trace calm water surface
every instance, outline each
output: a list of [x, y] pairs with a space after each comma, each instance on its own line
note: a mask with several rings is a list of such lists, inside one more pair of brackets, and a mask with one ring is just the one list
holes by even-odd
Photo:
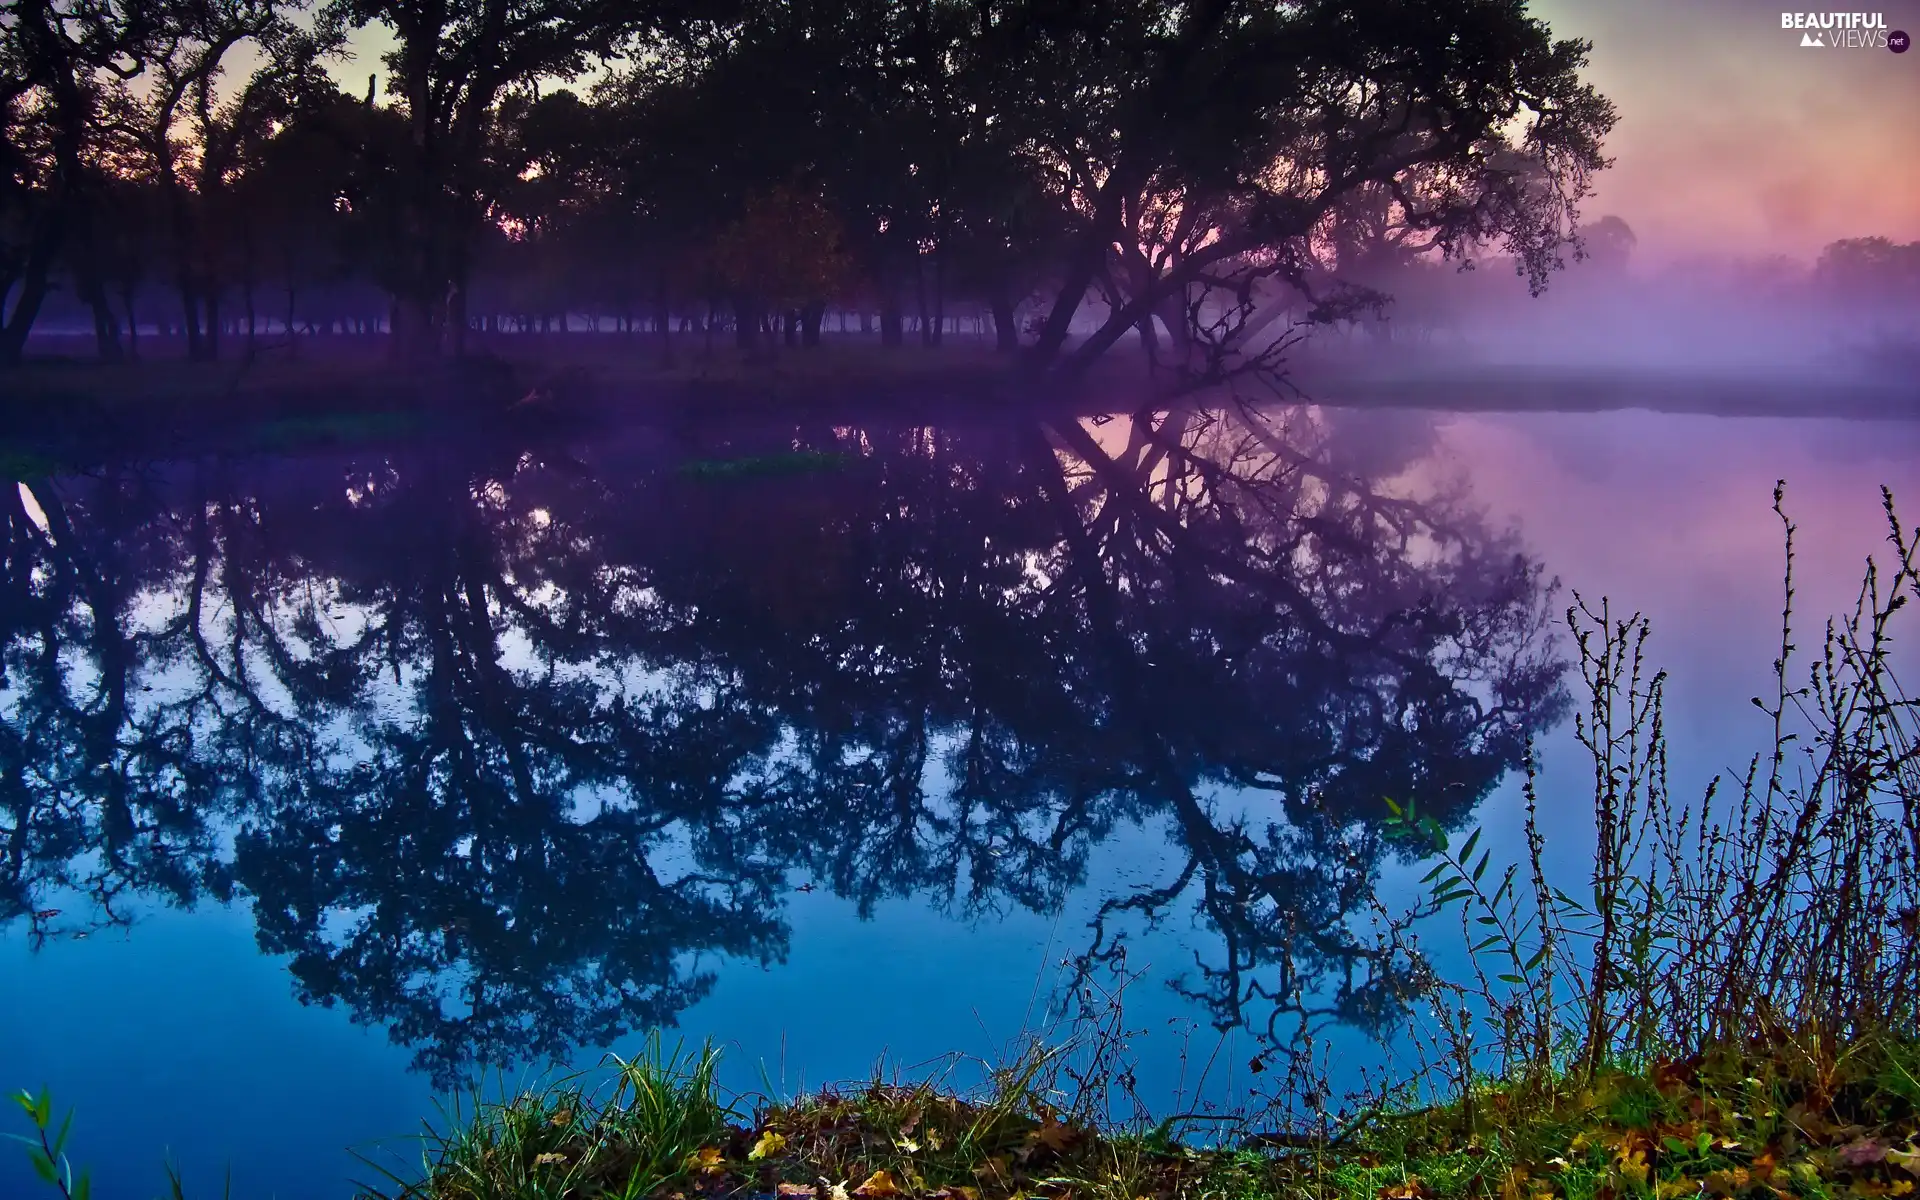
[[[732, 1086], [782, 1092], [957, 1051], [988, 1054], [1124, 964], [1143, 1095], [1156, 1104], [1190, 1103], [1200, 1060], [1215, 1060], [1202, 1091], [1223, 1101], [1254, 1084], [1245, 1063], [1289, 1025], [1270, 999], [1295, 985], [1340, 1020], [1341, 1072], [1366, 1060], [1360, 1028], [1393, 1016], [1350, 931], [1371, 878], [1393, 891], [1409, 874], [1377, 841], [1382, 795], [1410, 798], [1453, 823], [1488, 822], [1499, 854], [1516, 850], [1514, 769], [1529, 737], [1541, 743], [1553, 862], [1576, 879], [1589, 834], [1556, 630], [1572, 589], [1650, 612], [1668, 668], [1677, 788], [1743, 762], [1762, 732], [1745, 698], [1764, 689], [1778, 626], [1780, 534], [1768, 497], [1782, 475], [1800, 531], [1801, 608], [1819, 616], [1844, 604], [1882, 534], [1879, 484], [1920, 500], [1920, 427], [1622, 414], [1517, 417], [1287, 410], [1127, 421], [604, 432], [576, 441], [462, 442], [150, 464], [25, 484], [6, 506], [0, 754], [0, 1086], [49, 1085], [79, 1112], [75, 1147], [105, 1196], [156, 1194], [167, 1151], [209, 1195], [230, 1163], [238, 1196], [341, 1197], [358, 1169], [346, 1153], [415, 1129], [442, 1090], [490, 1068], [590, 1063], [659, 1024], [725, 1042]], [[25, 1160], [0, 1159], [0, 1193], [28, 1187]]]

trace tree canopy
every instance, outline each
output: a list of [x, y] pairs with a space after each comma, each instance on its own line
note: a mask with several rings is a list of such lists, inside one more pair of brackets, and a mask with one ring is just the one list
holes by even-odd
[[[1577, 240], [1578, 213], [1614, 110], [1582, 77], [1587, 44], [1558, 38], [1518, 0], [1111, 0], [1070, 4], [1055, 0], [647, 0], [489, 0], [388, 4], [333, 0], [304, 12], [298, 0], [6, 0], [0, 27], [0, 116], [9, 131], [0, 228], [8, 355], [15, 358], [63, 263], [105, 346], [137, 321], [113, 295], [167, 276], [196, 354], [216, 354], [221, 305], [256, 321], [334, 288], [378, 288], [398, 353], [458, 353], [469, 330], [499, 317], [584, 310], [647, 314], [664, 335], [671, 315], [726, 311], [745, 342], [772, 318], [805, 325], [828, 302], [879, 314], [883, 339], [901, 341], [905, 315], [937, 342], [950, 306], [976, 306], [1039, 373], [1076, 373], [1135, 331], [1174, 377], [1199, 383], [1272, 367], [1298, 321], [1335, 319], [1369, 294], [1348, 278], [1339, 233], [1364, 209], [1380, 235], [1423, 256], [1507, 255], [1537, 289]], [[393, 44], [365, 98], [347, 96], [321, 72], [354, 26], [381, 24]], [[135, 244], [109, 254], [112, 205], [154, 212]], [[222, 82], [243, 47], [257, 64], [244, 80]]]

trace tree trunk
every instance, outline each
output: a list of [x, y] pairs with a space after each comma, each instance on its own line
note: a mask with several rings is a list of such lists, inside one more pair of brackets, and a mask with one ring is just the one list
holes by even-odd
[[1159, 360], [1159, 341], [1155, 327], [1155, 317], [1150, 311], [1143, 316], [1137, 324], [1141, 345], [1150, 364], [1157, 367]]
[[915, 299], [918, 322], [918, 330], [922, 345], [930, 347], [934, 344], [929, 318], [926, 272], [924, 260], [916, 262], [915, 281]]
[[660, 341], [660, 364], [663, 369], [672, 369], [675, 365], [675, 356], [669, 296], [666, 285], [663, 281], [657, 288], [656, 299], [656, 317]]
[[803, 309], [800, 314], [802, 341], [804, 347], [818, 347], [821, 343], [821, 331], [825, 310], [824, 304], [813, 304]]
[[79, 268], [78, 290], [92, 317], [98, 359], [104, 362], [119, 362], [122, 358], [119, 322], [108, 299], [105, 288], [94, 268], [92, 259], [93, 249], [90, 245], [83, 250], [84, 259]]
[[741, 350], [752, 350], [756, 346], [761, 320], [761, 316], [749, 301], [742, 299], [736, 301], [735, 308], [736, 343]]
[[405, 332], [403, 328], [405, 322], [402, 305], [398, 297], [390, 297], [388, 319], [388, 358], [396, 363], [405, 357], [405, 348], [404, 344]]
[[93, 318], [97, 355], [103, 362], [119, 362], [124, 356], [120, 336], [119, 321], [110, 304], [103, 289], [96, 286], [87, 300]]
[[904, 323], [902, 314], [897, 302], [890, 296], [882, 301], [880, 313], [881, 340], [883, 346], [894, 347], [904, 345]]
[[1092, 239], [1083, 244], [1064, 281], [1032, 352], [1032, 360], [1043, 367], [1057, 357], [1069, 334], [1073, 318], [1100, 269], [1106, 246]]
[[257, 317], [253, 285], [250, 278], [243, 284], [242, 292], [245, 320], [246, 340], [245, 359], [249, 362], [253, 362], [258, 350]]
[[56, 194], [48, 206], [38, 229], [33, 231], [21, 277], [21, 291], [0, 332], [0, 364], [17, 364], [24, 355], [25, 344], [49, 290], [52, 269], [65, 238], [73, 200], [73, 188], [67, 183], [65, 173], [56, 171]]
[[996, 291], [991, 301], [996, 337], [996, 350], [1003, 352], [1017, 351], [1019, 345], [1019, 333], [1016, 313], [1013, 305], [1004, 292]]
[[1202, 365], [1194, 360], [1192, 335], [1188, 322], [1185, 299], [1178, 294], [1166, 298], [1158, 307], [1159, 322], [1166, 328], [1169, 350], [1162, 360], [1180, 371], [1198, 371]]
[[467, 290], [463, 280], [450, 285], [446, 300], [443, 332], [447, 352], [455, 359], [464, 358], [468, 329]]
[[936, 254], [934, 261], [933, 328], [929, 345], [937, 347], [943, 344], [946, 324], [945, 305], [945, 265], [944, 254]]
[[121, 285], [122, 306], [126, 312], [128, 341], [128, 358], [133, 359], [139, 358], [137, 319], [135, 307], [135, 284], [123, 281]]

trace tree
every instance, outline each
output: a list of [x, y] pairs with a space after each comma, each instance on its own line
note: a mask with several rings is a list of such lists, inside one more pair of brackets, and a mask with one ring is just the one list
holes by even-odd
[[[117, 87], [110, 109], [115, 118], [110, 128], [129, 143], [131, 167], [149, 178], [165, 205], [171, 240], [171, 258], [189, 359], [218, 358], [222, 296], [236, 280], [240, 285], [251, 338], [260, 252], [254, 212], [237, 194], [241, 178], [306, 97], [331, 89], [318, 65], [333, 43], [292, 25], [280, 0], [198, 0], [181, 11], [155, 46], [144, 91]], [[265, 57], [234, 95], [222, 100], [218, 88], [229, 55], [249, 45]]]
[[0, 127], [8, 148], [4, 156], [6, 218], [0, 232], [10, 243], [0, 258], [0, 303], [18, 285], [11, 309], [0, 310], [0, 366], [17, 362], [50, 288], [55, 266], [77, 224], [85, 220], [89, 203], [90, 155], [102, 96], [109, 80], [124, 80], [139, 74], [160, 27], [159, 5], [141, 0], [7, 0], [0, 8]]
[[662, 25], [673, 14], [661, 5], [603, 0], [403, 0], [399, 4], [364, 0], [328, 0], [322, 20], [333, 27], [385, 24], [398, 43], [384, 60], [391, 73], [388, 89], [399, 98], [407, 123], [406, 157], [397, 165], [404, 254], [392, 281], [401, 324], [394, 330], [397, 353], [460, 352], [464, 342], [473, 250], [492, 202], [507, 182], [490, 158], [499, 99], [511, 88], [547, 78], [574, 79], [593, 61], [611, 58], [641, 32]]
[[1609, 274], [1618, 274], [1624, 270], [1637, 243], [1637, 238], [1628, 224], [1618, 216], [1609, 214], [1582, 228], [1585, 255], [1600, 270]]
[[1902, 303], [1920, 303], [1920, 242], [1900, 244], [1883, 236], [1836, 240], [1824, 247], [1814, 269], [1814, 280], [1832, 296], [1847, 303], [1877, 306]]
[[[1553, 37], [1512, 0], [1378, 1], [1277, 6], [1233, 0], [1174, 11], [1143, 1], [1068, 11], [1042, 2], [1010, 7], [995, 31], [1025, 94], [1002, 110], [1022, 127], [1057, 196], [1073, 212], [1075, 248], [1032, 359], [1040, 369], [1071, 374], [1083, 369], [1152, 313], [1175, 337], [1169, 363], [1185, 383], [1218, 381], [1246, 371], [1271, 374], [1286, 343], [1265, 334], [1291, 291], [1311, 294], [1315, 241], [1342, 203], [1363, 187], [1389, 191], [1398, 223], [1428, 235], [1443, 254], [1460, 254], [1489, 241], [1503, 246], [1537, 290], [1559, 261], [1615, 113], [1579, 75], [1589, 46]], [[1119, 284], [1117, 303], [1096, 333], [1069, 353], [1062, 350], [1086, 290], [1107, 270]]]
[[719, 277], [736, 294], [742, 344], [751, 344], [751, 330], [767, 307], [804, 323], [806, 344], [818, 345], [820, 313], [841, 288], [849, 270], [838, 222], [818, 196], [788, 184], [749, 200], [742, 217], [722, 231], [715, 243], [714, 260]]

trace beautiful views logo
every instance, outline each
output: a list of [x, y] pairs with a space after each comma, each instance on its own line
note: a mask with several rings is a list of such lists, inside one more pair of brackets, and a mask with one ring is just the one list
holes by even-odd
[[1890, 48], [1900, 53], [1910, 44], [1902, 31], [1889, 31], [1883, 13], [1845, 12], [1782, 12], [1781, 29], [1801, 31], [1799, 45], [1804, 48]]

